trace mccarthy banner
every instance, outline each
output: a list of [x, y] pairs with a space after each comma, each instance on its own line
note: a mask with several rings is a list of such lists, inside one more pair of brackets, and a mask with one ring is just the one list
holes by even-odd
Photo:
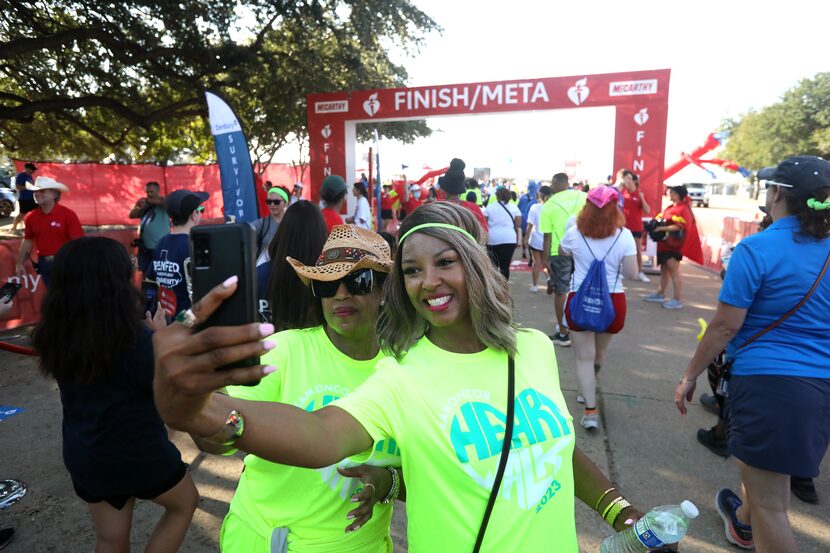
[[246, 140], [239, 120], [234, 112], [222, 98], [211, 92], [206, 93], [211, 131], [215, 141], [224, 205], [224, 216], [238, 222], [251, 222], [259, 218], [254, 180], [254, 174]]

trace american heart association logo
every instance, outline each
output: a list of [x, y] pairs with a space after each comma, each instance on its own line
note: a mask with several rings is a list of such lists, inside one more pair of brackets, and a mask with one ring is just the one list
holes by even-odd
[[587, 78], [584, 78], [577, 81], [573, 86], [568, 89], [567, 93], [568, 97], [574, 104], [578, 106], [585, 102], [591, 92], [587, 85]]
[[639, 112], [634, 115], [634, 119], [636, 123], [640, 126], [644, 126], [649, 119], [647, 108], [642, 108]]
[[380, 107], [380, 103], [377, 97], [377, 93], [372, 93], [369, 97], [363, 104], [363, 108], [368, 115], [372, 118], [379, 111]]
[[332, 133], [330, 124], [326, 124], [328, 125], [325, 125], [321, 132], [322, 135], [324, 139], [328, 139], [331, 135]]

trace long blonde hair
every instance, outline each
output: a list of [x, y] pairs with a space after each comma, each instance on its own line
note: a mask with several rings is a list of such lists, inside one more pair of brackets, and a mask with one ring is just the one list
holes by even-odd
[[[418, 225], [429, 223], [442, 223], [456, 226], [465, 230], [475, 238], [475, 242], [458, 230], [436, 227], [429, 227], [416, 231], [445, 242], [458, 253], [464, 272], [471, 319], [477, 337], [486, 346], [516, 355], [516, 326], [513, 320], [513, 305], [506, 279], [495, 269], [483, 244], [484, 236], [483, 229], [469, 210], [448, 202], [440, 201], [422, 205], [406, 217], [399, 231], [399, 237]], [[428, 324], [416, 311], [406, 292], [401, 260], [404, 243], [400, 245], [393, 267], [384, 288], [384, 301], [381, 307], [377, 327], [377, 334], [381, 347], [396, 358], [401, 358], [426, 332]]]

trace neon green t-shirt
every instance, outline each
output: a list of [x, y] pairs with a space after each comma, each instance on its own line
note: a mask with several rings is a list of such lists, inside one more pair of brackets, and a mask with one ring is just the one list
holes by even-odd
[[[360, 485], [360, 480], [341, 476], [334, 466], [318, 469], [299, 468], [273, 463], [249, 454], [244, 459], [245, 467], [229, 509], [263, 537], [270, 537], [273, 528], [289, 527], [288, 552], [327, 553], [333, 551], [369, 553], [388, 553], [393, 551], [389, 531], [392, 512], [391, 505], [375, 504], [372, 518], [357, 531], [345, 534], [345, 527], [351, 522], [345, 516], [358, 505], [349, 501]], [[276, 366], [278, 371], [262, 379], [257, 386], [230, 386], [227, 391], [234, 397], [250, 400], [284, 402], [312, 412], [349, 393], [376, 371], [375, 367], [383, 353], [371, 360], [355, 361], [341, 352], [333, 345], [321, 326], [309, 329], [283, 331], [268, 338], [276, 343], [276, 348], [262, 357], [262, 363]], [[381, 466], [400, 466], [400, 454], [394, 440], [379, 441], [366, 463]], [[348, 459], [337, 464], [342, 467], [359, 465]]]
[[584, 206], [588, 195], [580, 191], [570, 189], [556, 193], [545, 202], [541, 208], [539, 229], [540, 233], [551, 233], [551, 255], [559, 255], [559, 244], [565, 232], [566, 223], [570, 217], [579, 213]]
[[477, 188], [473, 188], [471, 189], [467, 189], [466, 193], [463, 195], [465, 196], [460, 199], [465, 200], [466, 200], [466, 194], [473, 192], [475, 195], [475, 201], [471, 203], [474, 203], [480, 206], [482, 202], [482, 197], [481, 190]]
[[[378, 365], [377, 372], [351, 394], [333, 403], [356, 418], [376, 442], [393, 438], [400, 444], [407, 492], [408, 536], [410, 553], [466, 553], [472, 549], [491, 490], [500, 457], [506, 416], [507, 353], [491, 349], [470, 355], [446, 352], [422, 337], [402, 359], [384, 358]], [[578, 552], [574, 513], [573, 451], [575, 442], [572, 420], [559, 386], [559, 375], [552, 343], [544, 334], [535, 330], [521, 330], [517, 336], [515, 415], [512, 447], [501, 488], [483, 543], [482, 552], [501, 553], [537, 551]]]

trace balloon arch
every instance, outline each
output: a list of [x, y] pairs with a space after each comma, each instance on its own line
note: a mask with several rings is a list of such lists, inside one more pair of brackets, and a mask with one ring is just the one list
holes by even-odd
[[[620, 168], [628, 168], [639, 174], [642, 187], [651, 205], [660, 205], [662, 190], [670, 74], [670, 69], [618, 73], [474, 83], [313, 94], [307, 96], [308, 131], [309, 135], [311, 195], [314, 200], [319, 199], [320, 182], [329, 174], [343, 175], [349, 185], [355, 176], [356, 124], [442, 116], [558, 109], [577, 109], [612, 106], [616, 107], [613, 167], [615, 171]], [[447, 161], [453, 156], [453, 152], [447, 152]], [[551, 167], [551, 174], [562, 169]]]

